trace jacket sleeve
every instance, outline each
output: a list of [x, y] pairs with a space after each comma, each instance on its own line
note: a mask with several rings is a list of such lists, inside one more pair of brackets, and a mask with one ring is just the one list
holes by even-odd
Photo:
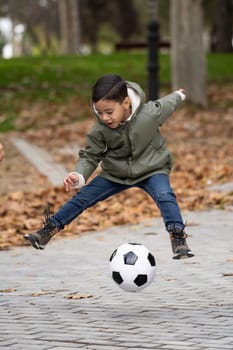
[[81, 149], [79, 152], [79, 159], [77, 163], [75, 168], [75, 172], [76, 172], [83, 175], [86, 181], [95, 170], [100, 162], [103, 158], [106, 150], [106, 146], [102, 133], [97, 131], [93, 129], [87, 136], [87, 143], [85, 149]]
[[176, 92], [174, 92], [170, 94], [155, 101], [151, 101], [154, 105], [155, 110], [155, 114], [157, 118], [158, 126], [161, 126], [167, 118], [171, 116], [171, 115], [182, 103], [182, 99], [180, 95]]

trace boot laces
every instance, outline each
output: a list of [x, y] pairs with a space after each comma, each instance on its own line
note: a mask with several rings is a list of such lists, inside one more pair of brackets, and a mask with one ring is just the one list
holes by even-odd
[[177, 245], [184, 245], [185, 243], [185, 239], [187, 238], [187, 234], [182, 230], [178, 229], [175, 229], [172, 233], [172, 238], [176, 241]]
[[43, 226], [38, 232], [41, 236], [45, 236], [49, 234], [52, 235], [52, 231], [56, 228], [54, 224], [50, 221], [51, 215], [50, 208], [48, 205], [44, 210], [44, 217]]

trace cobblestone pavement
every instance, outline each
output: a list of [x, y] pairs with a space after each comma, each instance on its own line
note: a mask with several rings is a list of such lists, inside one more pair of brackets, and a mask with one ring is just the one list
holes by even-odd
[[[177, 261], [171, 259], [170, 242], [160, 219], [147, 221], [139, 225], [118, 227], [95, 233], [89, 233], [75, 239], [55, 239], [42, 251], [36, 251], [30, 247], [18, 248], [0, 252], [0, 349], [24, 350], [49, 349], [65, 350], [78, 349], [107, 350], [142, 349], [181, 350], [191, 349], [196, 350], [205, 349], [212, 350], [233, 350], [233, 242], [232, 238], [233, 228], [233, 212], [212, 210], [203, 212], [185, 213], [184, 218], [191, 225], [186, 229], [190, 235], [188, 242], [196, 256], [192, 259]], [[128, 293], [121, 290], [110, 278], [108, 260], [113, 250], [121, 244], [128, 242], [140, 242], [147, 246], [155, 254], [157, 262], [157, 275], [155, 281], [147, 288], [139, 293]]]

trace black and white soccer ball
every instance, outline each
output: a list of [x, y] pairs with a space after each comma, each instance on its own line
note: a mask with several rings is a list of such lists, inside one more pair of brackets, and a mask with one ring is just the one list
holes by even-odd
[[127, 243], [118, 247], [112, 254], [110, 258], [110, 269], [112, 278], [117, 285], [124, 290], [130, 292], [136, 292], [141, 290], [148, 286], [154, 280], [156, 273], [156, 261], [154, 256], [144, 245], [137, 243]]

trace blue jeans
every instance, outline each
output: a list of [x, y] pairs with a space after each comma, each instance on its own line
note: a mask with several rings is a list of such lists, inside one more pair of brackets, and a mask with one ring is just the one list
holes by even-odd
[[95, 177], [90, 183], [81, 188], [81, 190], [74, 195], [56, 214], [51, 217], [51, 220], [58, 228], [63, 229], [65, 225], [69, 224], [72, 221], [86, 209], [94, 205], [98, 202], [106, 199], [111, 196], [133, 187], [137, 187], [142, 189], [150, 195], [157, 205], [159, 209], [167, 230], [170, 231], [174, 226], [178, 228], [183, 229], [184, 226], [179, 207], [176, 200], [176, 197], [170, 185], [169, 178], [166, 174], [156, 174], [133, 185], [126, 185], [110, 181], [100, 176]]

